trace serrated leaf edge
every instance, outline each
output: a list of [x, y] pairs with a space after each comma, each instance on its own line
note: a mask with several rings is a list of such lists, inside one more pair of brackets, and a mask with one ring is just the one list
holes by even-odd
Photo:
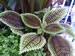
[[[39, 47], [28, 49], [30, 50], [25, 50], [21, 51], [21, 49], [22, 47], [19, 48], [20, 52], [19, 50], [19, 54], [21, 54], [25, 52], [31, 51], [32, 50], [36, 50], [42, 48], [46, 43], [46, 41], [44, 37], [42, 35], [43, 40], [44, 40], [43, 44]], [[36, 35], [38, 35], [36, 33], [32, 32], [31, 33], [27, 33], [20, 38], [21, 39], [25, 36], [27, 36], [31, 34]], [[20, 42], [20, 47], [21, 45], [21, 40]]]
[[[5, 13], [9, 14], [7, 13], [12, 12], [20, 16], [20, 14], [14, 11], [8, 10], [6, 11], [5, 11], [1, 13], [0, 12], [0, 16], [5, 16], [4, 15], [4, 13]], [[2, 17], [0, 17], [0, 18], [1, 18]]]
[[19, 30], [20, 29], [16, 29], [10, 28], [10, 29], [13, 33], [21, 36], [25, 34], [24, 33], [20, 31], [19, 32], [15, 32]]
[[54, 51], [51, 47], [51, 44], [49, 42], [51, 38], [52, 37], [49, 37], [47, 47], [48, 45], [48, 50], [51, 52], [52, 56], [56, 56], [55, 52]]
[[[54, 32], [52, 33], [53, 32], [49, 32], [45, 30], [44, 29], [43, 27], [43, 31], [49, 34], [56, 34], [64, 31], [64, 29], [60, 24], [56, 23], [50, 23], [53, 24], [58, 24], [62, 29], [62, 30], [55, 33]], [[48, 25], [49, 25], [49, 24], [48, 23]]]
[[[6, 23], [3, 19], [2, 21], [2, 18], [0, 17], [0, 21], [2, 22], [11, 28], [20, 29], [24, 29], [24, 27], [20, 28], [18, 28], [11, 26], [7, 21]], [[20, 16], [20, 14], [18, 14], [18, 13], [14, 11], [8, 10], [9, 11], [5, 11], [1, 13], [0, 12], [0, 16], [2, 16], [4, 16], [4, 13], [12, 12]]]
[[[35, 28], [36, 29], [40, 28], [41, 24], [41, 21], [39, 17], [34, 14], [28, 13], [24, 13], [26, 14], [21, 14], [21, 18], [24, 24], [29, 27], [31, 28]], [[40, 26], [38, 27], [33, 27], [29, 25], [24, 21], [24, 17], [23, 16], [26, 15], [31, 15], [36, 17], [36, 19], [37, 17], [40, 22]]]
[[64, 14], [61, 14], [63, 15], [61, 18], [61, 19], [57, 19], [57, 20], [51, 23], [55, 23], [61, 20], [62, 18], [65, 18], [63, 17], [64, 15], [65, 14], [66, 15], [65, 13], [67, 13], [67, 8], [63, 7], [65, 8], [58, 8], [54, 10], [50, 10], [46, 13], [44, 15], [43, 19], [43, 23], [47, 24], [45, 20], [45, 17], [50, 13], [53, 11], [61, 9], [65, 9], [64, 13]]
[[[51, 47], [51, 43], [50, 45], [49, 42], [51, 38], [51, 36], [48, 40], [48, 45], [47, 43], [48, 49], [51, 53], [52, 55], [53, 56], [57, 56], [55, 52]], [[71, 48], [73, 49], [70, 42], [66, 39], [61, 36], [61, 38], [62, 38], [66, 41], [67, 41]], [[73, 50], [71, 54], [70, 56], [73, 56]], [[58, 36], [60, 36], [59, 34]]]

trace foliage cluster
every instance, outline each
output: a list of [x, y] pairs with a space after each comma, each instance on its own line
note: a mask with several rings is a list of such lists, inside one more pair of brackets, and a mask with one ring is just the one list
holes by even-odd
[[[19, 51], [19, 54], [22, 54], [22, 56], [27, 55], [27, 56], [31, 54], [32, 54], [32, 56], [36, 55], [37, 56], [38, 52], [39, 54], [39, 56], [41, 55], [42, 56], [42, 55], [45, 56], [45, 54], [40, 52], [44, 52], [42, 51], [37, 49], [40, 49], [46, 45], [47, 45], [46, 48], [50, 51], [51, 55], [56, 56], [60, 56], [64, 55], [69, 56], [67, 55], [71, 56], [72, 52], [72, 47], [71, 47], [69, 42], [59, 35], [63, 33], [67, 33], [69, 34], [73, 37], [75, 37], [75, 34], [73, 32], [71, 27], [69, 27], [71, 26], [65, 23], [59, 23], [60, 20], [65, 17], [66, 13], [67, 13], [67, 9], [65, 8], [59, 7], [61, 8], [52, 9], [52, 5], [49, 10], [48, 8], [47, 7], [49, 6], [49, 2], [50, 4], [52, 0], [33, 0], [35, 1], [27, 0], [19, 0], [17, 4], [15, 4], [20, 6], [18, 7], [16, 5], [15, 10], [16, 11], [12, 11], [12, 10], [4, 1], [6, 0], [0, 0], [1, 4], [7, 8], [8, 10], [1, 13], [0, 14], [0, 21], [7, 25], [8, 27], [9, 25], [9, 27], [13, 33], [16, 33], [14, 34], [10, 33], [9, 31], [3, 35], [1, 33], [1, 40], [3, 41], [2, 43], [1, 41], [1, 46], [2, 44], [3, 43], [4, 45], [2, 46], [1, 47], [1, 49], [5, 48], [4, 51], [2, 50], [3, 53], [4, 52], [9, 55], [10, 54], [11, 56], [11, 53], [16, 53], [17, 55]], [[6, 38], [5, 39], [6, 34], [10, 34], [6, 36], [8, 37]], [[20, 11], [16, 9], [20, 9], [22, 11]], [[48, 34], [49, 36], [46, 35], [45, 37], [45, 34]], [[47, 9], [44, 10], [44, 8], [47, 8]], [[9, 49], [12, 48], [12, 51]], [[39, 12], [34, 12], [37, 11]], [[15, 54], [14, 56], [16, 56]], [[19, 4], [20, 2], [20, 5]], [[37, 9], [38, 8], [40, 9]], [[33, 13], [35, 14], [32, 14]], [[15, 35], [16, 34], [18, 35]], [[5, 40], [2, 40], [3, 39]], [[8, 49], [10, 50], [7, 50]]]
[[[56, 52], [54, 48], [56, 48], [59, 49], [59, 48], [56, 47], [56, 43], [58, 43], [59, 41], [64, 41], [65, 43], [63, 43], [64, 45], [66, 45], [66, 47], [65, 46], [62, 47], [65, 48], [65, 50], [63, 49], [63, 51], [61, 50], [61, 48], [60, 48], [60, 52], [63, 52], [63, 55], [65, 55], [65, 53], [63, 51], [65, 51], [70, 53], [67, 53], [67, 55], [71, 55], [72, 51], [71, 51], [72, 50], [70, 46], [70, 44], [68, 44], [68, 42], [60, 36], [59, 35], [60, 33], [64, 32], [64, 31], [70, 34], [72, 37], [75, 37], [74, 33], [71, 31], [71, 27], [68, 24], [65, 24], [65, 23], [59, 23], [59, 21], [66, 15], [67, 12], [67, 9], [66, 8], [58, 8], [53, 10], [48, 10], [48, 12], [45, 12], [44, 16], [41, 19], [37, 15], [31, 13], [22, 13], [22, 14], [20, 14], [14, 11], [5, 11], [5, 12], [0, 13], [0, 21], [7, 25], [7, 26], [9, 26], [10, 29], [11, 29], [12, 32], [14, 33], [21, 36], [20, 40], [19, 40], [20, 42], [19, 42], [20, 44], [19, 44], [19, 54], [22, 54], [26, 52], [28, 52], [33, 50], [41, 49], [45, 44], [48, 44], [48, 48], [52, 55], [56, 54], [55, 55], [62, 55], [62, 53], [61, 54], [57, 54], [57, 51]], [[34, 32], [32, 31], [32, 32], [29, 32], [29, 31], [27, 33], [24, 31], [26, 26], [26, 27], [37, 30]], [[58, 39], [59, 40], [53, 43], [51, 40], [53, 40], [54, 41], [55, 39]], [[45, 35], [45, 32], [46, 34], [49, 34], [49, 37], [48, 37], [47, 36], [45, 37], [44, 35]], [[63, 45], [59, 45], [62, 44], [62, 42], [60, 42], [60, 44], [58, 45], [59, 47]], [[67, 50], [66, 47], [69, 47], [68, 49], [68, 51]], [[55, 47], [54, 48], [52, 46], [54, 46], [55, 45]], [[12, 20], [12, 19], [14, 19]], [[47, 37], [47, 39], [46, 38]], [[48, 39], [48, 40], [47, 40]]]

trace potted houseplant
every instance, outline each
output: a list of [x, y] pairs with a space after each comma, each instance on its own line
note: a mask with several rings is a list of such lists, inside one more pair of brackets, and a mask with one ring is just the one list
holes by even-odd
[[[1, 32], [2, 32], [1, 37], [2, 39], [1, 40], [3, 40], [4, 37], [4, 40], [8, 40], [6, 41], [7, 42], [5, 46], [5, 48], [8, 42], [7, 50], [9, 46], [9, 50], [12, 50], [13, 49], [13, 51], [11, 52], [6, 50], [5, 52], [7, 52], [5, 55], [7, 54], [8, 56], [12, 56], [12, 54], [15, 56], [29, 56], [30, 55], [31, 56], [32, 55], [32, 56], [61, 56], [61, 55], [63, 56], [66, 55], [67, 56], [69, 55], [69, 56], [72, 56], [72, 48], [69, 42], [67, 40], [60, 36], [60, 34], [62, 34], [62, 33], [67, 33], [70, 34], [72, 37], [75, 37], [74, 33], [73, 33], [71, 28], [70, 25], [64, 23], [59, 23], [59, 21], [63, 18], [63, 19], [67, 12], [67, 8], [62, 8], [61, 6], [60, 8], [52, 9], [52, 6], [51, 6], [51, 9], [49, 9], [48, 8], [44, 11], [41, 9], [46, 8], [47, 5], [49, 5], [47, 4], [48, 3], [48, 1], [51, 1], [49, 2], [50, 3], [52, 0], [46, 0], [47, 3], [45, 5], [45, 1], [44, 0], [42, 1], [42, 0], [37, 1], [39, 0], [31, 1], [29, 0], [27, 1], [27, 0], [20, 0], [21, 3], [20, 4], [21, 4], [21, 8], [20, 8], [22, 11], [20, 11], [16, 9], [17, 11], [8, 10], [1, 13], [0, 13], [0, 21], [3, 22], [6, 25], [5, 29], [2, 29]], [[38, 6], [39, 9], [39, 12], [35, 12], [35, 11], [38, 11], [38, 10], [36, 6]], [[8, 6], [6, 6], [7, 9], [11, 9]], [[1, 0], [2, 4], [4, 5], [3, 3], [5, 2]], [[23, 2], [24, 1], [26, 3], [25, 5], [24, 4], [22, 4]], [[39, 1], [40, 1], [40, 7], [39, 7]], [[4, 46], [1, 46], [2, 49]], [[38, 2], [35, 4], [35, 2]], [[41, 50], [38, 50], [38, 49], [41, 49]], [[15, 55], [13, 54], [15, 52]], [[9, 53], [12, 53], [12, 54], [9, 54]], [[6, 28], [7, 30], [5, 31]], [[18, 6], [17, 8], [19, 8]], [[11, 33], [11, 31], [13, 32]], [[6, 37], [4, 35], [6, 35]], [[42, 48], [43, 48], [43, 51]], [[35, 5], [37, 5], [35, 6]], [[7, 32], [5, 33], [5, 32]], [[6, 42], [4, 41], [4, 42]], [[12, 46], [14, 46], [12, 47]], [[13, 47], [15, 47], [13, 48]], [[17, 47], [19, 47], [17, 48]], [[35, 51], [35, 50], [37, 50]], [[17, 53], [17, 55], [16, 54]], [[21, 54], [19, 55], [19, 54]], [[36, 7], [36, 8], [35, 8]], [[42, 11], [41, 11], [42, 10]], [[4, 32], [3, 31], [4, 31]], [[3, 42], [2, 42], [3, 43]], [[16, 44], [15, 44], [16, 43]], [[2, 45], [2, 44], [1, 44]], [[13, 45], [14, 44], [14, 45]], [[11, 48], [10, 47], [11, 47]], [[18, 50], [18, 51], [17, 50]], [[17, 52], [16, 51], [17, 51]], [[46, 54], [46, 55], [45, 55]]]

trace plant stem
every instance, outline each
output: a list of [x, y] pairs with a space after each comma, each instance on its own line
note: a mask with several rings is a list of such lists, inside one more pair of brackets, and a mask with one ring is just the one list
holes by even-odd
[[19, 8], [20, 9], [18, 5], [19, 5], [18, 1], [15, 7], [15, 11], [18, 12], [19, 12]]
[[30, 0], [29, 4], [30, 8], [30, 12], [33, 13], [35, 10], [35, 4], [36, 0]]
[[42, 52], [46, 53], [46, 56], [51, 56], [51, 54], [49, 50], [48, 51], [47, 42], [44, 47], [44, 51]]
[[6, 3], [4, 0], [0, 0], [0, 3], [6, 8], [8, 9], [6, 10], [12, 10]]
[[29, 0], [19, 0], [20, 5], [22, 13], [29, 12], [30, 12], [30, 7], [28, 1]]
[[46, 7], [47, 5], [47, 8], [52, 5], [52, 0], [48, 0], [47, 3]]

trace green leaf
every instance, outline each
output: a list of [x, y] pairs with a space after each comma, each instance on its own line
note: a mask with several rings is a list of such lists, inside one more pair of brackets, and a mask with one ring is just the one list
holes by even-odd
[[28, 33], [26, 34], [21, 37], [20, 44], [20, 54], [25, 53], [23, 52], [27, 52], [33, 50], [39, 49], [43, 47], [45, 45], [46, 41], [44, 37], [42, 36], [40, 36], [35, 33]]
[[64, 18], [65, 14], [66, 16], [67, 10], [66, 8], [58, 8], [47, 12], [44, 16], [43, 19], [43, 23], [47, 23], [48, 24], [59, 21], [60, 20], [63, 18]]
[[22, 23], [20, 15], [16, 12], [12, 11], [7, 11], [0, 13], [0, 21], [1, 21], [7, 25], [8, 26], [12, 28], [19, 29], [23, 29], [24, 27]]
[[25, 34], [24, 33], [22, 30], [18, 29], [10, 28], [13, 33], [21, 36]]
[[72, 56], [72, 48], [70, 44], [67, 40], [60, 36], [53, 36], [49, 38], [48, 43], [48, 48], [52, 55], [53, 56], [64, 56], [64, 55], [68, 56]]
[[21, 14], [22, 20], [25, 25], [31, 28], [36, 28], [34, 29], [40, 28], [41, 22], [40, 18], [37, 16], [33, 14], [27, 13], [25, 14]]
[[60, 25], [56, 23], [54, 23], [47, 25], [44, 29], [43, 28], [44, 32], [51, 34], [56, 34], [62, 32], [64, 30]]
[[46, 53], [42, 52], [45, 50], [42, 48], [38, 50], [35, 50], [28, 52], [25, 53], [24, 56], [40, 56], [38, 55], [42, 56], [46, 56]]
[[69, 24], [63, 23], [59, 24], [65, 29], [66, 33], [67, 33], [73, 37], [74, 39], [75, 37], [75, 35], [72, 28]]
[[[11, 32], [9, 28], [2, 28], [4, 29], [0, 29], [0, 56], [8, 56], [7, 54], [8, 52], [9, 56], [22, 56], [19, 54], [19, 40], [20, 36], [16, 35]], [[3, 34], [3, 32], [4, 32], [4, 33]]]
[[37, 31], [38, 34], [42, 34], [43, 32], [42, 28], [39, 28]]

